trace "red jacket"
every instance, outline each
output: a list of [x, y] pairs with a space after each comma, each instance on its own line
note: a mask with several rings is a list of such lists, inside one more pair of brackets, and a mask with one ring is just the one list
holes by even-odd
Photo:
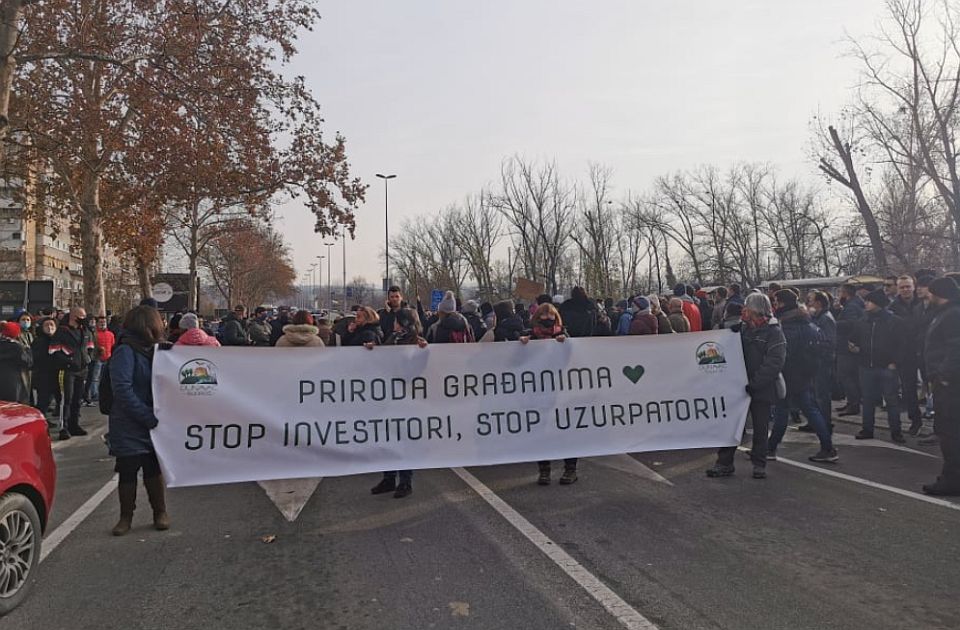
[[702, 321], [700, 311], [698, 305], [691, 301], [683, 299], [683, 313], [688, 319], [690, 323], [690, 332], [698, 332], [702, 331]]
[[99, 360], [105, 362], [111, 358], [116, 341], [114, 334], [108, 330], [98, 330], [96, 332], [96, 343], [99, 350]]
[[176, 345], [202, 346], [221, 347], [219, 341], [214, 337], [206, 334], [202, 329], [197, 328], [193, 328], [187, 330], [181, 334], [175, 344]]

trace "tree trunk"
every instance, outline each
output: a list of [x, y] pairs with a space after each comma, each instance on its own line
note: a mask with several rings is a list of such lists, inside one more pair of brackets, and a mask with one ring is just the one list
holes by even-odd
[[5, 139], [9, 125], [9, 106], [12, 89], [13, 78], [16, 67], [16, 59], [13, 54], [14, 50], [19, 38], [19, 32], [26, 0], [0, 0], [0, 170], [5, 166], [5, 148], [1, 141]]
[[149, 266], [137, 257], [136, 262], [138, 279], [141, 295], [141, 299], [152, 297], [152, 285], [150, 279]]
[[[197, 307], [197, 282], [199, 250], [199, 229], [195, 224], [190, 227], [190, 246], [188, 254], [189, 269], [188, 298], [187, 306], [188, 310], [195, 311]], [[232, 308], [232, 304], [228, 304], [228, 308]]]
[[106, 310], [103, 280], [103, 248], [102, 219], [99, 201], [99, 191], [100, 179], [98, 174], [90, 174], [83, 179], [81, 194], [81, 209], [80, 226], [81, 254], [83, 269], [83, 305], [90, 315], [105, 314]]

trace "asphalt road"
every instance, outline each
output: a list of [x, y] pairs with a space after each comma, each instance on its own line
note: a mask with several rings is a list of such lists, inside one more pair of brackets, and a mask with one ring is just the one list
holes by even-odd
[[[146, 495], [142, 491], [133, 533], [121, 539], [109, 535], [119, 509], [113, 492], [52, 550], [40, 567], [31, 596], [19, 610], [0, 621], [0, 629], [327, 629], [522, 628], [526, 630], [569, 628], [755, 629], [893, 629], [960, 628], [960, 502], [926, 502], [913, 492], [935, 477], [940, 465], [937, 448], [892, 445], [884, 431], [876, 441], [855, 443], [852, 425], [837, 425], [841, 463], [803, 468], [785, 461], [770, 464], [767, 481], [751, 480], [749, 462], [739, 457], [736, 477], [711, 481], [702, 474], [714, 457], [707, 450], [652, 453], [583, 460], [578, 484], [536, 487], [534, 464], [417, 472], [414, 495], [404, 500], [368, 494], [378, 475], [322, 479], [297, 519], [289, 523], [258, 483], [171, 490], [167, 499], [174, 527], [168, 532], [152, 531]], [[96, 434], [57, 445], [59, 482], [51, 533], [112, 479], [112, 461]], [[813, 437], [790, 430], [780, 457], [805, 464], [815, 449]], [[89, 409], [86, 424], [102, 428], [102, 419]]]

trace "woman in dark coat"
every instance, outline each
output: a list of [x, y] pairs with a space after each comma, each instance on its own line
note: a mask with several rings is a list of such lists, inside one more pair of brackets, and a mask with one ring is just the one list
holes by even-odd
[[128, 313], [123, 323], [124, 335], [108, 363], [113, 400], [109, 416], [109, 438], [110, 452], [116, 459], [115, 471], [119, 474], [118, 490], [121, 512], [120, 518], [112, 533], [117, 536], [125, 535], [130, 531], [136, 501], [138, 472], [142, 469], [144, 483], [153, 512], [154, 527], [158, 530], [168, 530], [170, 521], [166, 511], [164, 482], [150, 434], [159, 422], [154, 414], [151, 383], [154, 346], [164, 339], [164, 324], [158, 311], [150, 306], [138, 306]]
[[33, 359], [30, 349], [18, 341], [21, 330], [19, 324], [14, 322], [4, 322], [0, 327], [0, 400], [13, 402], [26, 403], [29, 399], [29, 393], [26, 389], [24, 375], [32, 367]]
[[33, 385], [37, 392], [37, 409], [44, 414], [48, 412], [51, 401], [59, 395], [59, 371], [50, 348], [52, 340], [57, 330], [57, 321], [51, 317], [39, 321], [34, 341], [31, 346], [33, 357]]
[[373, 346], [381, 345], [383, 340], [379, 316], [376, 311], [369, 307], [362, 307], [356, 313], [355, 320], [348, 325], [349, 336], [342, 345], [351, 346], [364, 346], [371, 350]]

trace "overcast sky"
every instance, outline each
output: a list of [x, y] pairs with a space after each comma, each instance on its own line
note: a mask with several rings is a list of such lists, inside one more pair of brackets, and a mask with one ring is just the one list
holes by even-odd
[[[397, 173], [390, 185], [390, 225], [395, 231], [405, 217], [437, 212], [497, 178], [502, 158], [515, 153], [557, 160], [564, 175], [582, 178], [590, 160], [613, 167], [616, 194], [647, 189], [657, 175], [702, 164], [724, 166], [740, 160], [770, 162], [785, 176], [815, 177], [806, 153], [810, 116], [818, 110], [832, 113], [849, 101], [857, 76], [854, 61], [844, 57], [844, 35], [871, 33], [883, 7], [883, 0], [581, 0], [486, 0], [479, 2], [440, 0], [321, 0], [322, 19], [315, 31], [304, 35], [292, 72], [304, 75], [323, 106], [329, 133], [343, 132], [354, 174], [370, 184], [366, 204], [357, 211], [357, 240], [347, 244], [347, 280], [359, 274], [379, 285], [384, 234], [383, 184], [374, 173]], [[307, 210], [294, 202], [281, 209], [283, 231], [301, 276], [317, 254], [325, 253]], [[339, 243], [332, 268], [335, 286], [342, 272]]]

